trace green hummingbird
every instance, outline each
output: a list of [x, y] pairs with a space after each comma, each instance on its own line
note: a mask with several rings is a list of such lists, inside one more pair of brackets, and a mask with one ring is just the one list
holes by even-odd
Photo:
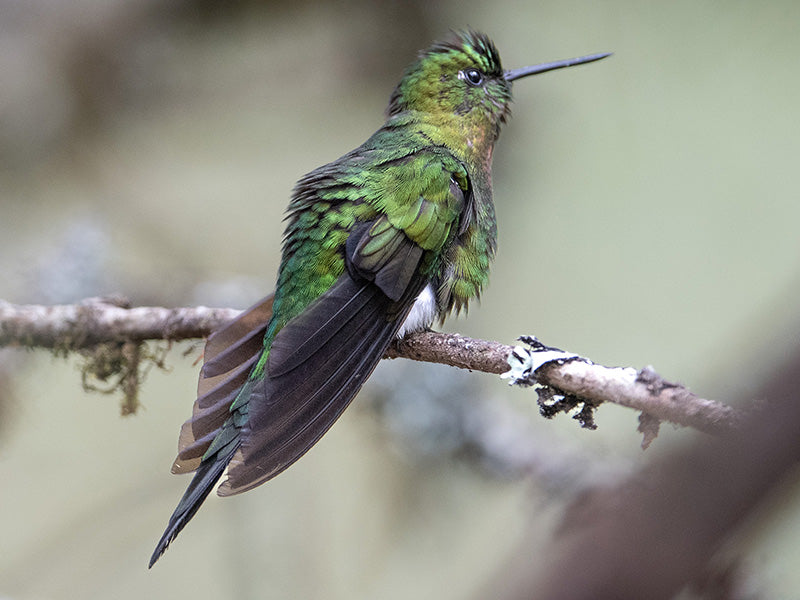
[[396, 337], [427, 328], [450, 313], [464, 310], [487, 284], [489, 267], [496, 250], [496, 222], [492, 196], [491, 171], [493, 148], [510, 109], [512, 82], [522, 77], [603, 59], [606, 53], [504, 71], [496, 47], [486, 35], [471, 30], [459, 32], [421, 52], [392, 93], [383, 126], [358, 148], [304, 176], [296, 185], [289, 206], [282, 255], [275, 292], [208, 339], [192, 416], [182, 427], [173, 473], [196, 472], [149, 561], [151, 567], [195, 513], [227, 468], [227, 477], [217, 490], [222, 497], [252, 489], [284, 471], [314, 445], [344, 411]]

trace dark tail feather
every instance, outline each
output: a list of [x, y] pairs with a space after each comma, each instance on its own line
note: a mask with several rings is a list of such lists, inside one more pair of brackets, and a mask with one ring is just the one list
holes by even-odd
[[194, 515], [208, 496], [223, 473], [234, 452], [238, 449], [239, 444], [237, 443], [223, 456], [217, 456], [211, 460], [201, 463], [187, 489], [170, 518], [168, 525], [157, 545], [149, 563], [150, 569], [165, 551], [169, 545]]

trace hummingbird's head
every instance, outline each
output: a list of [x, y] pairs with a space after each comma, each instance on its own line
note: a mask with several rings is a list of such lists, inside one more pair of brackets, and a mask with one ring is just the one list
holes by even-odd
[[493, 145], [511, 108], [511, 82], [527, 76], [599, 60], [611, 53], [595, 54], [505, 71], [500, 63], [500, 55], [491, 40], [482, 33], [469, 30], [453, 33], [449, 39], [436, 43], [420, 53], [419, 58], [408, 68], [392, 94], [385, 116], [390, 118], [404, 114], [432, 125], [438, 141], [442, 141], [452, 149], [463, 148], [466, 154], [472, 154], [490, 165]]
[[480, 133], [479, 137], [490, 143], [495, 139], [510, 110], [512, 81], [556, 69], [588, 63], [607, 57], [611, 53], [603, 53], [535, 65], [512, 70], [503, 70], [498, 52], [494, 44], [486, 35], [470, 30], [453, 33], [449, 39], [436, 43], [421, 53], [417, 61], [410, 66], [393, 92], [387, 112], [388, 118], [408, 111], [423, 113], [437, 125], [456, 124], [457, 129]]
[[387, 112], [389, 117], [407, 111], [419, 111], [437, 117], [469, 117], [469, 121], [496, 127], [505, 120], [511, 99], [511, 84], [505, 77], [498, 52], [492, 41], [483, 34], [469, 30], [455, 33], [448, 39], [434, 44], [420, 54], [419, 59], [407, 69], [402, 79], [392, 94]]

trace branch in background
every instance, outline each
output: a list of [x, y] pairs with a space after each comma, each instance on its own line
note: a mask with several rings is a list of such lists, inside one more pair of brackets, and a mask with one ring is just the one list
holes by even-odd
[[[666, 382], [651, 369], [611, 368], [594, 364], [586, 359], [562, 353], [545, 361], [533, 359], [540, 350], [553, 351], [540, 344], [531, 351], [497, 342], [472, 339], [455, 334], [421, 332], [395, 342], [386, 354], [390, 358], [403, 358], [444, 364], [470, 370], [499, 374], [509, 371], [509, 367], [528, 360], [527, 373], [512, 382], [524, 385], [535, 383], [548, 387], [548, 394], [539, 396], [542, 410], [554, 412], [568, 410], [581, 403], [585, 408], [575, 417], [592, 427], [591, 412], [599, 403], [610, 402], [641, 411], [640, 430], [645, 434], [645, 445], [656, 435], [659, 421], [665, 421], [711, 433], [717, 433], [734, 428], [741, 418], [738, 411], [726, 405], [699, 397], [680, 385]], [[123, 301], [93, 298], [74, 305], [51, 306], [15, 305], [0, 301], [0, 346], [19, 346], [51, 349], [59, 352], [86, 351], [98, 346], [113, 344], [120, 345], [156, 340], [174, 341], [207, 337], [211, 332], [241, 313], [234, 309], [137, 307], [128, 309]], [[568, 400], [560, 409], [545, 403], [556, 394]], [[521, 338], [530, 343], [537, 343], [534, 338]]]

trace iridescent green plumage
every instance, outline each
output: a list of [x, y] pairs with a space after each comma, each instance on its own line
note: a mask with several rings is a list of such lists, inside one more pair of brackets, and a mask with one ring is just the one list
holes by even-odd
[[509, 109], [512, 80], [537, 71], [503, 71], [496, 48], [486, 36], [468, 30], [429, 48], [406, 72], [391, 97], [385, 124], [360, 147], [300, 179], [291, 200], [275, 294], [209, 339], [193, 415], [182, 428], [173, 472], [197, 471], [150, 560], [152, 565], [193, 515], [227, 467], [229, 475], [217, 492], [225, 496], [251, 489], [286, 469], [313, 445], [338, 418], [374, 368], [395, 336], [430, 326], [433, 320], [467, 307], [487, 283], [489, 265], [496, 249], [496, 228], [491, 185], [492, 149]]

